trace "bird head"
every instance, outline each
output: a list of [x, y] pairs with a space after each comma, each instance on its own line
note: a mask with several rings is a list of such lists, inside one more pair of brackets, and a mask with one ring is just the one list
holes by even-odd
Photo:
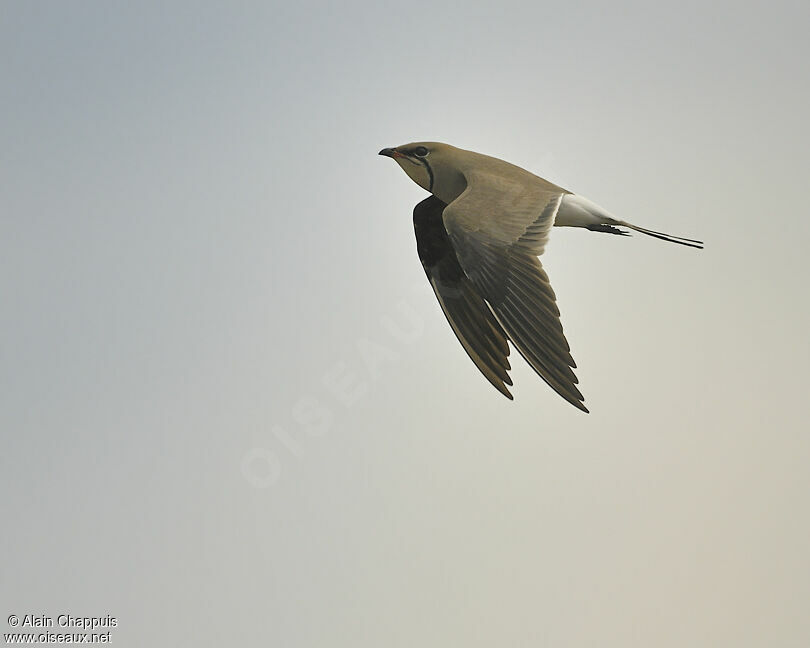
[[385, 148], [378, 154], [390, 157], [395, 160], [410, 178], [417, 184], [448, 204], [463, 191], [466, 185], [463, 175], [458, 166], [456, 157], [465, 152], [446, 144], [435, 142], [416, 142], [392, 148]]

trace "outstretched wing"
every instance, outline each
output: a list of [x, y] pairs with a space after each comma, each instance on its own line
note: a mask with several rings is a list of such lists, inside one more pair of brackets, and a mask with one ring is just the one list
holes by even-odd
[[563, 331], [555, 294], [537, 257], [543, 251], [557, 211], [566, 191], [526, 172], [506, 174], [499, 173], [474, 172], [466, 174], [467, 189], [446, 207], [443, 213], [443, 220], [460, 265], [475, 290], [488, 303], [506, 334], [533, 369], [562, 397], [580, 410], [588, 411], [583, 404], [584, 398], [576, 386], [579, 381], [572, 370], [576, 367]]
[[512, 381], [507, 372], [510, 368], [508, 357], [510, 351], [505, 333], [490, 309], [464, 273], [448, 236], [442, 217], [445, 203], [431, 196], [414, 207], [414, 223], [419, 257], [436, 296], [454, 332], [469, 356], [491, 384], [509, 398], [513, 398], [506, 385], [512, 385]]

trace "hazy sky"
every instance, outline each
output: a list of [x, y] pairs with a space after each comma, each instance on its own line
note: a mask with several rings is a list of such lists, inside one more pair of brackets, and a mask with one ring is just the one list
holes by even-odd
[[[0, 627], [11, 613], [117, 617], [111, 640], [117, 646], [442, 647], [532, 646], [802, 648], [810, 644], [810, 440], [804, 410], [810, 376], [806, 190], [810, 173], [810, 11], [806, 2], [728, 3], [461, 3], [435, 1], [399, 3], [3, 2], [0, 6], [0, 473], [4, 533], [0, 534]], [[415, 140], [438, 140], [508, 159], [584, 196], [630, 222], [707, 242], [703, 252], [652, 240], [555, 229], [543, 261], [556, 291], [590, 416], [564, 403], [514, 354], [515, 402], [507, 401], [476, 371], [443, 318], [416, 256], [410, 210], [426, 194], [377, 150]]]

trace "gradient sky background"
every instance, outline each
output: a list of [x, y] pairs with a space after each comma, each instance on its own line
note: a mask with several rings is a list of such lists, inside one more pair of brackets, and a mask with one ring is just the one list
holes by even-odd
[[[810, 8], [806, 2], [629, 4], [430, 2], [400, 3], [3, 2], [0, 11], [0, 491], [2, 495], [0, 626], [9, 614], [115, 615], [115, 646], [315, 646], [800, 647], [810, 646], [810, 440], [805, 411], [810, 374], [806, 193], [810, 174]], [[555, 287], [590, 416], [564, 403], [521, 361], [514, 362], [515, 402], [507, 402], [480, 376], [447, 326], [416, 258], [410, 210], [425, 194], [377, 150], [419, 139], [444, 141], [515, 162], [642, 226], [707, 241], [703, 252], [651, 240], [555, 229], [543, 262]]]

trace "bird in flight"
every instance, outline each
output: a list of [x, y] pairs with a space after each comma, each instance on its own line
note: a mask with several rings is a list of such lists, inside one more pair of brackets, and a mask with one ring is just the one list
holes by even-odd
[[622, 227], [663, 240], [701, 249], [703, 242], [652, 231], [615, 218], [597, 205], [525, 170], [502, 160], [437, 142], [418, 142], [381, 150], [379, 154], [393, 158], [414, 182], [432, 194], [415, 206], [413, 216], [418, 255], [443, 312], [464, 349], [487, 380], [510, 400], [509, 341], [548, 385], [575, 407], [587, 413], [574, 371], [576, 367], [561, 324], [554, 291], [538, 258], [543, 252], [552, 226], [582, 227], [592, 231], [628, 236]]

